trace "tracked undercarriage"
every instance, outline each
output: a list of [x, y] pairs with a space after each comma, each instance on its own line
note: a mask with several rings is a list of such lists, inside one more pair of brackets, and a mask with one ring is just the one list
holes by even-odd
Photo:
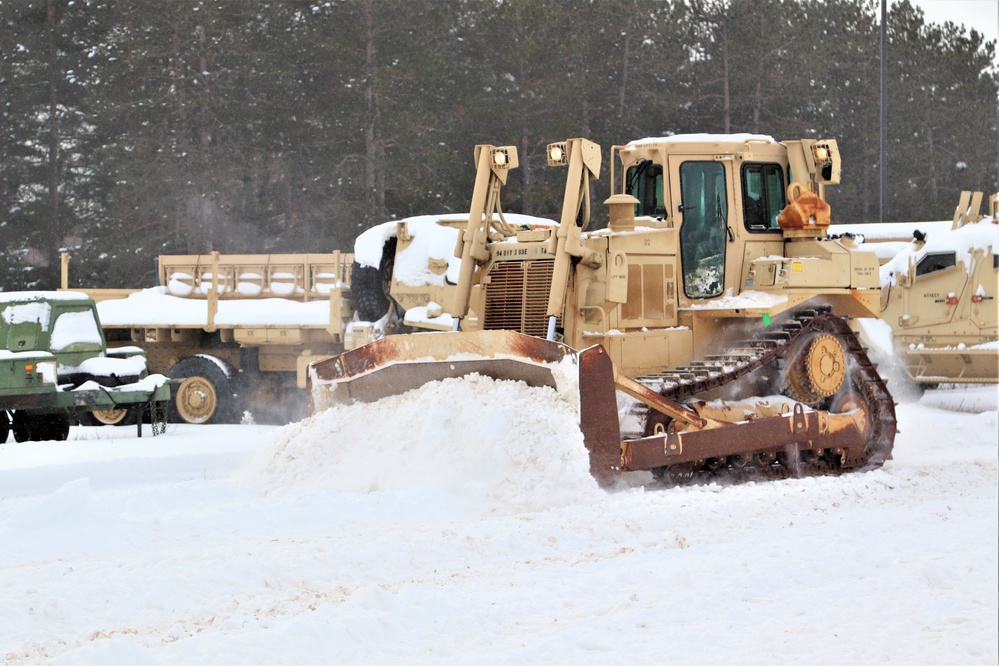
[[[638, 382], [669, 400], [684, 403], [700, 415], [730, 422], [757, 420], [782, 414], [819, 410], [839, 414], [856, 411], [862, 437], [848, 440], [827, 436], [781, 445], [739, 437], [738, 429], [686, 456], [677, 455], [651, 471], [661, 483], [671, 485], [690, 482], [768, 480], [792, 477], [831, 475], [877, 468], [890, 458], [896, 427], [894, 402], [860, 342], [845, 320], [829, 313], [829, 307], [798, 310], [789, 320], [726, 350], [679, 369], [635, 378]], [[746, 402], [719, 400], [707, 402], [695, 398], [718, 391], [738, 391], [740, 380], [766, 371], [783, 378], [784, 395]], [[645, 424], [644, 436], [654, 439], [683, 431], [674, 420], [638, 402], [632, 414]]]

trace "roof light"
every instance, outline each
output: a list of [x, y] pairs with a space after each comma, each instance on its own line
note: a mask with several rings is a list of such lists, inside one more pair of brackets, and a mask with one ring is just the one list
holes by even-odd
[[493, 148], [491, 154], [493, 166], [497, 168], [506, 168], [510, 165], [509, 147], [496, 147], [498, 148]]
[[559, 166], [567, 164], [567, 157], [566, 142], [555, 142], [547, 145], [547, 157], [549, 166]]
[[818, 164], [825, 164], [831, 159], [829, 148], [822, 144], [817, 144], [812, 147], [812, 153], [814, 161]]

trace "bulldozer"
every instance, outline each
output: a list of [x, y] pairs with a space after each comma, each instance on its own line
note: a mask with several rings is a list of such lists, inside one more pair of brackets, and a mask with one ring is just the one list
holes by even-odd
[[552, 387], [578, 400], [580, 426], [589, 455], [591, 475], [608, 486], [626, 472], [648, 471], [663, 484], [823, 475], [878, 468], [890, 457], [896, 430], [894, 401], [850, 324], [851, 319], [879, 316], [881, 297], [878, 256], [845, 239], [828, 239], [830, 212], [824, 189], [840, 181], [840, 158], [836, 140], [777, 141], [768, 136], [695, 134], [638, 140], [611, 148], [609, 223], [604, 229], [590, 229], [591, 186], [601, 173], [601, 147], [581, 137], [547, 145], [548, 165], [567, 169], [559, 224], [527, 229], [506, 223], [500, 191], [519, 162], [516, 146], [475, 146], [476, 178], [467, 222], [453, 252], [460, 261], [450, 311], [452, 331], [391, 335], [310, 365], [307, 391], [310, 413], [340, 402], [370, 401], [416, 388], [430, 381], [473, 373]]

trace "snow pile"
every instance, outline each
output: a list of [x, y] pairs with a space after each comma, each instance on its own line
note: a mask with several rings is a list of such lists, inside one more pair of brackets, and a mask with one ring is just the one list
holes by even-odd
[[430, 488], [447, 491], [488, 511], [538, 511], [575, 502], [598, 490], [588, 471], [588, 457], [579, 428], [577, 408], [546, 387], [530, 387], [522, 382], [498, 381], [478, 375], [429, 383], [422, 388], [367, 404], [340, 405], [278, 431], [273, 442], [254, 463], [247, 479], [267, 495], [292, 491], [354, 493], [390, 492], [401, 493]]

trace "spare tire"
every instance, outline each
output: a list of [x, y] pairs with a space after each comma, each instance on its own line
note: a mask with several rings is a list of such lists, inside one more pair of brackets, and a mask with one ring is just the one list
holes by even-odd
[[236, 385], [236, 371], [231, 365], [219, 358], [207, 355], [197, 355], [182, 359], [170, 369], [167, 375], [171, 378], [182, 380], [173, 389], [169, 407], [169, 421], [176, 423], [204, 424], [223, 423], [230, 423], [238, 420], [242, 412]]
[[359, 320], [372, 322], [380, 320], [388, 311], [392, 303], [390, 295], [397, 243], [397, 238], [392, 238], [385, 242], [379, 267], [363, 266], [356, 262], [352, 264], [351, 281], [351, 294], [355, 310]]

